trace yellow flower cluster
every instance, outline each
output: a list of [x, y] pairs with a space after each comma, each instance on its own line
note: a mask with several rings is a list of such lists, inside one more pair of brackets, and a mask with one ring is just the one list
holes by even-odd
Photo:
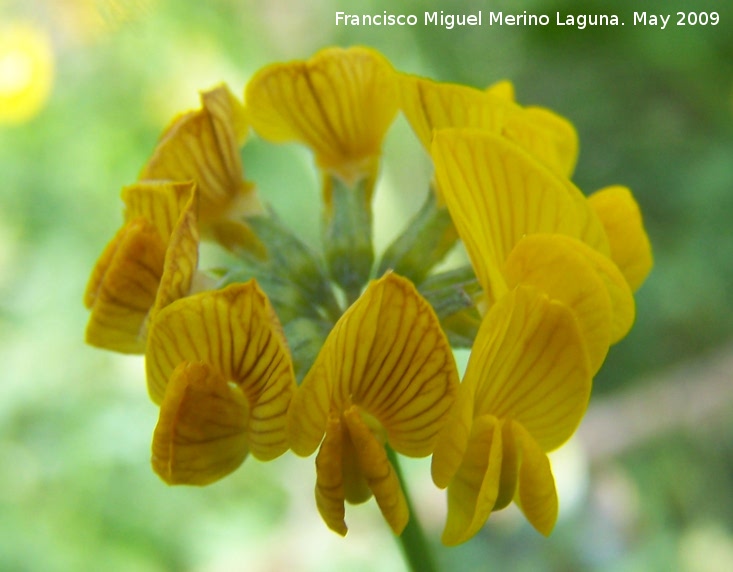
[[[152, 444], [152, 467], [167, 483], [208, 484], [234, 471], [249, 454], [266, 461], [291, 449], [301, 457], [316, 453], [316, 507], [331, 530], [346, 534], [345, 505], [374, 498], [393, 532], [401, 534], [411, 515], [392, 456], [431, 457], [434, 484], [447, 489], [448, 515], [442, 541], [450, 545], [466, 541], [482, 527], [491, 513], [515, 501], [538, 532], [549, 534], [557, 517], [557, 495], [547, 453], [564, 443], [579, 425], [590, 397], [591, 384], [610, 347], [628, 333], [636, 316], [633, 292], [642, 284], [652, 265], [651, 250], [636, 203], [628, 189], [614, 185], [586, 197], [570, 180], [578, 153], [577, 133], [567, 120], [545, 109], [518, 105], [511, 83], [501, 82], [485, 90], [437, 82], [395, 71], [384, 57], [368, 48], [329, 48], [308, 60], [266, 66], [247, 84], [243, 105], [223, 85], [202, 94], [202, 109], [179, 116], [164, 133], [136, 184], [124, 189], [125, 222], [94, 268], [84, 301], [91, 311], [86, 341], [114, 351], [145, 354], [148, 392], [161, 411]], [[313, 253], [286, 230], [243, 176], [239, 148], [250, 129], [271, 142], [297, 141], [310, 147], [323, 178], [324, 253]], [[371, 244], [371, 201], [377, 179], [383, 138], [398, 113], [402, 112], [434, 162], [435, 182], [423, 209], [376, 263]], [[197, 269], [199, 232], [236, 254], [243, 263], [217, 283]], [[441, 273], [433, 269], [460, 237], [472, 267]], [[461, 382], [450, 346], [471, 345], [469, 364]]]

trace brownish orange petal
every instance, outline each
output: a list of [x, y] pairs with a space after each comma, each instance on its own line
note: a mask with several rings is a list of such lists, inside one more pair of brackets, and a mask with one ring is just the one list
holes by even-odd
[[249, 404], [240, 387], [223, 379], [210, 367], [202, 363], [182, 362], [172, 373], [161, 407], [159, 420], [154, 433], [152, 448], [152, 462], [154, 470], [169, 484], [206, 485], [222, 478], [238, 468], [248, 454], [248, 430]]
[[201, 94], [202, 108], [179, 116], [165, 131], [148, 162], [140, 173], [140, 179], [168, 179], [178, 181], [196, 181], [200, 192], [200, 219], [205, 224], [220, 218], [237, 202], [242, 200], [242, 196], [253, 192], [253, 188], [243, 181], [242, 165], [239, 150], [239, 140], [243, 131], [241, 127], [242, 107], [224, 84]]
[[376, 51], [361, 47], [346, 48], [328, 48], [319, 52], [309, 60], [270, 65], [259, 71], [248, 84], [246, 90], [246, 106], [248, 117], [254, 129], [265, 139], [276, 142], [298, 141], [307, 145], [314, 151], [318, 165], [323, 169], [341, 177], [351, 186], [359, 179], [373, 176], [380, 153], [382, 139], [397, 113], [398, 93], [395, 72], [387, 60]]
[[343, 450], [344, 434], [339, 417], [333, 415], [327, 422], [326, 435], [322, 443], [316, 458], [316, 502], [319, 513], [329, 528], [342, 536], [346, 535], [348, 529], [345, 523], [345, 497], [342, 468], [343, 464]]
[[409, 519], [409, 512], [406, 500], [396, 473], [389, 460], [383, 445], [378, 442], [371, 430], [363, 420], [357, 408], [353, 406], [344, 412], [343, 418], [355, 450], [359, 467], [385, 519], [395, 534], [400, 536]]
[[177, 300], [160, 311], [151, 323], [146, 351], [146, 364], [149, 393], [155, 402], [160, 404], [174, 369], [183, 361], [205, 363], [224, 379], [237, 384], [248, 398], [250, 406], [248, 433], [249, 449], [257, 459], [268, 460], [281, 454], [287, 449], [286, 426], [286, 414], [295, 385], [292, 364], [268, 300], [254, 280], [243, 284], [234, 284], [222, 290], [205, 292]]
[[92, 345], [124, 353], [143, 353], [145, 345], [143, 330], [148, 313], [153, 305], [163, 271], [166, 247], [156, 228], [144, 218], [136, 218], [125, 224], [105, 249], [92, 272], [84, 297], [85, 304], [91, 311], [86, 333], [86, 342]]

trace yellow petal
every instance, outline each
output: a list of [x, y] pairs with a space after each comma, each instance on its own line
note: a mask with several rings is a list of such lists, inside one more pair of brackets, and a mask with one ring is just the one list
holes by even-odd
[[511, 422], [511, 430], [514, 437], [519, 458], [518, 486], [514, 499], [530, 523], [541, 533], [546, 536], [550, 534], [556, 521], [558, 512], [558, 503], [557, 494], [549, 460], [543, 450], [521, 424], [516, 422]]
[[350, 186], [362, 177], [372, 176], [376, 168], [383, 138], [397, 113], [398, 93], [395, 72], [387, 60], [376, 51], [361, 47], [346, 48], [328, 48], [319, 52], [309, 60], [275, 64], [262, 69], [252, 78], [246, 89], [246, 107], [249, 121], [261, 137], [274, 142], [298, 141], [307, 145], [314, 151], [318, 166], [343, 178]]
[[578, 157], [578, 135], [572, 124], [566, 119], [548, 110], [537, 107], [527, 107], [516, 113], [511, 114], [507, 119], [502, 131], [503, 135], [518, 144], [560, 176], [569, 177], [573, 172]]
[[343, 448], [344, 435], [339, 417], [328, 418], [326, 434], [316, 458], [316, 471], [317, 475], [315, 492], [317, 507], [322, 518], [329, 528], [342, 536], [346, 535], [348, 529], [345, 523], [345, 497], [342, 470]]
[[583, 253], [580, 241], [565, 236], [546, 234], [528, 235], [519, 241], [508, 257], [504, 270], [509, 288], [519, 284], [530, 285], [547, 294], [550, 299], [558, 300], [566, 305], [575, 313], [588, 354], [592, 373], [598, 372], [609, 349], [612, 321], [612, 311], [611, 298], [604, 282], [596, 271], [593, 265]]
[[187, 296], [190, 292], [194, 276], [197, 270], [198, 261], [199, 236], [197, 223], [198, 201], [198, 194], [194, 192], [189, 194], [188, 200], [183, 207], [175, 225], [171, 230], [168, 246], [166, 252], [163, 270], [154, 305], [150, 315], [150, 320], [165, 306], [182, 297]]
[[510, 102], [515, 102], [515, 91], [514, 86], [510, 80], [501, 80], [492, 84], [486, 88], [486, 92]]
[[491, 304], [506, 292], [506, 285], [500, 270], [506, 258], [518, 240], [526, 234], [542, 232], [560, 233], [578, 237], [582, 231], [570, 183], [558, 177], [516, 145], [498, 136], [474, 130], [444, 130], [436, 132], [431, 149], [437, 178], [459, 234], [465, 244], [478, 278]]
[[152, 465], [157, 474], [169, 484], [207, 485], [223, 477], [238, 468], [248, 454], [247, 431], [249, 411], [248, 401], [238, 386], [228, 382], [207, 364], [182, 362], [172, 373], [161, 407], [159, 420], [154, 433], [152, 448]]
[[143, 353], [145, 345], [143, 331], [146, 318], [154, 302], [163, 270], [166, 247], [154, 226], [143, 218], [136, 218], [125, 224], [105, 249], [92, 272], [84, 297], [85, 304], [91, 311], [86, 333], [86, 341], [91, 345], [124, 353]]
[[196, 194], [195, 183], [190, 182], [156, 181], [141, 181], [122, 189], [122, 199], [125, 204], [125, 221], [140, 217], [144, 218], [155, 226], [163, 240], [167, 242], [184, 211], [190, 210], [192, 202], [197, 206], [196, 200], [193, 195]]
[[617, 264], [633, 291], [637, 290], [645, 280], [653, 265], [653, 260], [651, 246], [644, 227], [640, 210], [632, 194], [626, 187], [618, 186], [612, 186], [600, 190], [589, 196], [588, 201], [601, 220], [609, 238], [612, 259]]
[[[360, 458], [363, 453], [357, 449], [357, 445], [352, 439], [348, 429], [348, 424], [343, 422], [343, 417], [341, 426], [344, 433], [342, 459], [342, 470], [345, 501], [351, 504], [360, 504], [367, 501], [372, 498], [373, 494], [366, 477], [361, 468]], [[380, 446], [383, 446], [383, 440], [380, 440]]]
[[293, 396], [288, 413], [287, 426], [289, 443], [291, 448], [298, 456], [309, 456], [316, 450], [327, 428], [331, 404], [332, 388], [332, 376], [328, 373], [326, 356], [321, 352]]
[[400, 106], [414, 131], [426, 149], [430, 149], [433, 133], [437, 129], [469, 127], [499, 133], [507, 115], [515, 106], [503, 96], [462, 85], [439, 82], [412, 75], [400, 74]]
[[554, 482], [548, 458], [531, 436], [518, 422], [509, 420], [504, 422], [491, 415], [482, 415], [475, 419], [468, 446], [460, 467], [448, 487], [448, 514], [442, 540], [445, 545], [454, 545], [467, 541], [480, 530], [492, 512], [503, 508], [513, 500], [518, 504], [531, 524], [539, 531], [546, 535], [552, 530], [557, 516], [558, 504]]
[[197, 195], [194, 183], [179, 183], [156, 181], [146, 181], [124, 188], [121, 195], [126, 206], [124, 227], [107, 248], [94, 269], [85, 297], [86, 306], [93, 308], [88, 335], [89, 343], [126, 352], [143, 353], [147, 322], [154, 306], [158, 308], [188, 293], [196, 270], [198, 254], [198, 234], [196, 226]]
[[286, 425], [286, 414], [295, 385], [292, 364], [281, 335], [281, 330], [268, 300], [253, 280], [243, 284], [234, 284], [222, 290], [207, 292], [180, 299], [162, 309], [153, 320], [149, 331], [146, 352], [146, 366], [149, 392], [153, 401], [160, 404], [173, 371], [183, 361], [205, 363], [222, 378], [238, 385], [247, 397], [251, 411], [248, 429], [249, 448], [254, 456], [262, 460], [272, 459], [287, 450]]
[[[333, 409], [341, 411], [352, 404], [357, 405], [378, 420], [386, 431], [391, 446], [400, 453], [411, 456], [425, 456], [431, 453], [435, 445], [437, 434], [453, 401], [458, 383], [456, 367], [451, 350], [434, 312], [427, 301], [422, 298], [410, 281], [391, 273], [371, 283], [363, 294], [340, 319], [328, 337], [312, 369], [306, 376], [290, 411], [290, 438], [302, 443], [304, 439], [296, 433], [305, 432], [309, 440], [307, 451], [321, 436], [329, 400]], [[293, 450], [299, 450], [293, 442]]]
[[[476, 375], [466, 375], [459, 387], [457, 398], [440, 433], [432, 459], [431, 472], [434, 483], [440, 488], [446, 488], [463, 461], [472, 431], [475, 409], [475, 393], [483, 382], [481, 377]], [[472, 352], [477, 354], [473, 359], [478, 363], [478, 352], [482, 352], [480, 358], [483, 363], [492, 363], [497, 360], [497, 353], [501, 348], [501, 341], [506, 335], [511, 322], [512, 303], [504, 303], [493, 306], [490, 312], [483, 318], [480, 328], [484, 333], [482, 338], [477, 337]]]
[[222, 85], [201, 94], [202, 106], [200, 110], [188, 112], [176, 118], [164, 133], [149, 160], [140, 174], [140, 179], [169, 179], [179, 181], [196, 181], [200, 192], [200, 219], [207, 224], [222, 216], [245, 194], [254, 190], [244, 182], [238, 140], [241, 136], [241, 107], [226, 86]]
[[383, 445], [379, 443], [369, 428], [362, 419], [356, 407], [351, 407], [344, 412], [344, 421], [356, 453], [359, 467], [375, 497], [381, 512], [395, 534], [400, 535], [408, 522], [409, 514], [407, 503], [398, 478], [388, 458]]
[[587, 355], [576, 317], [568, 307], [531, 287], [518, 286], [490, 309], [478, 333], [469, 361], [463, 383], [473, 384], [475, 388], [475, 415], [491, 414], [501, 419], [514, 419], [523, 425], [544, 450], [552, 450], [567, 440], [578, 426], [586, 409], [591, 389], [591, 373]]
[[501, 423], [492, 415], [479, 416], [475, 421], [466, 452], [458, 471], [448, 486], [448, 510], [446, 523], [442, 537], [442, 542], [449, 546], [460, 544], [475, 535], [485, 523], [493, 509], [499, 493], [502, 463], [502, 436]]
[[555, 242], [564, 242], [569, 247], [578, 251], [593, 267], [595, 271], [604, 283], [611, 301], [612, 315], [610, 338], [610, 344], [616, 343], [628, 333], [635, 321], [635, 301], [629, 285], [621, 272], [610, 258], [600, 253], [584, 243], [564, 236], [556, 236]]
[[467, 448], [473, 425], [474, 388], [464, 383], [459, 386], [457, 398], [450, 410], [443, 428], [439, 434], [435, 449], [432, 456], [431, 471], [433, 482], [440, 488], [446, 488], [458, 470], [463, 460]]

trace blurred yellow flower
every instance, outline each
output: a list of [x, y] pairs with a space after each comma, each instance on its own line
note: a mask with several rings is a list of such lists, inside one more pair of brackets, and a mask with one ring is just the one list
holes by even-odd
[[395, 533], [400, 535], [409, 518], [407, 505], [398, 479], [385, 451], [385, 442], [399, 453], [414, 457], [423, 457], [432, 453], [438, 433], [453, 402], [458, 383], [456, 367], [450, 347], [432, 308], [419, 294], [410, 281], [391, 273], [370, 284], [364, 293], [341, 318], [329, 335], [315, 362], [294, 397], [289, 412], [288, 431], [292, 450], [303, 457], [312, 454], [318, 446], [316, 496], [318, 509], [328, 527], [342, 535], [346, 533], [344, 502], [361, 503], [374, 495], [383, 515]]
[[54, 56], [49, 34], [34, 24], [13, 21], [0, 24], [0, 123], [18, 124], [30, 120], [43, 108], [49, 96], [53, 84], [54, 68]]
[[651, 244], [645, 230], [640, 209], [629, 189], [625, 187], [616, 185], [604, 188], [588, 196], [589, 203], [598, 215], [608, 235], [612, 258], [624, 275], [632, 290], [636, 291], [643, 283], [650, 272], [653, 265], [653, 258]]

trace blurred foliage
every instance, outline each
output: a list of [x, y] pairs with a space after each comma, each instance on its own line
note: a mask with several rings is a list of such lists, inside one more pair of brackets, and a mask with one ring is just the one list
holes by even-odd
[[[631, 186], [641, 205], [655, 251], [656, 268], [639, 294], [637, 323], [630, 336], [613, 349], [597, 380], [594, 400], [630, 386], [644, 376], [723, 344], [733, 336], [729, 289], [733, 281], [733, 64], [732, 7], [715, 4], [722, 20], [718, 26], [653, 29], [630, 25], [637, 1], [564, 0], [512, 2], [399, 0], [318, 1], [192, 0], [1, 0], [0, 25], [28, 21], [47, 33], [55, 54], [52, 94], [45, 108], [23, 124], [0, 126], [0, 361], [5, 365], [0, 397], [0, 570], [115, 570], [403, 570], [398, 551], [372, 505], [358, 509], [348, 539], [336, 538], [320, 523], [312, 501], [313, 465], [287, 456], [268, 466], [250, 460], [226, 481], [202, 490], [163, 487], [146, 462], [157, 411], [146, 399], [141, 360], [110, 355], [82, 345], [86, 315], [80, 300], [90, 268], [121, 220], [119, 188], [133, 181], [163, 128], [176, 113], [197, 105], [197, 91], [226, 80], [238, 94], [253, 71], [270, 61], [308, 56], [323, 45], [364, 43], [382, 50], [399, 69], [483, 87], [501, 78], [513, 79], [520, 102], [549, 107], [569, 117], [579, 129], [582, 148], [575, 180], [586, 193], [614, 182]], [[510, 518], [495, 518], [473, 542], [451, 551], [437, 549], [446, 569], [484, 570], [488, 561], [501, 570], [726, 570], [733, 566], [733, 427], [729, 424], [666, 436], [592, 469], [579, 503], [547, 541]], [[615, 12], [628, 22], [619, 28], [487, 27], [467, 29], [334, 27], [334, 11], [421, 13], [426, 10], [479, 11], [548, 13]], [[272, 148], [254, 139], [243, 151], [248, 178], [256, 181], [279, 213], [311, 242], [320, 239], [310, 223], [320, 215], [315, 176], [306, 152], [290, 146]], [[379, 236], [394, 234], [417, 205], [430, 171], [426, 158], [402, 121], [388, 140], [383, 189], [378, 192]], [[657, 13], [711, 9], [711, 2], [646, 1], [642, 9]]]

